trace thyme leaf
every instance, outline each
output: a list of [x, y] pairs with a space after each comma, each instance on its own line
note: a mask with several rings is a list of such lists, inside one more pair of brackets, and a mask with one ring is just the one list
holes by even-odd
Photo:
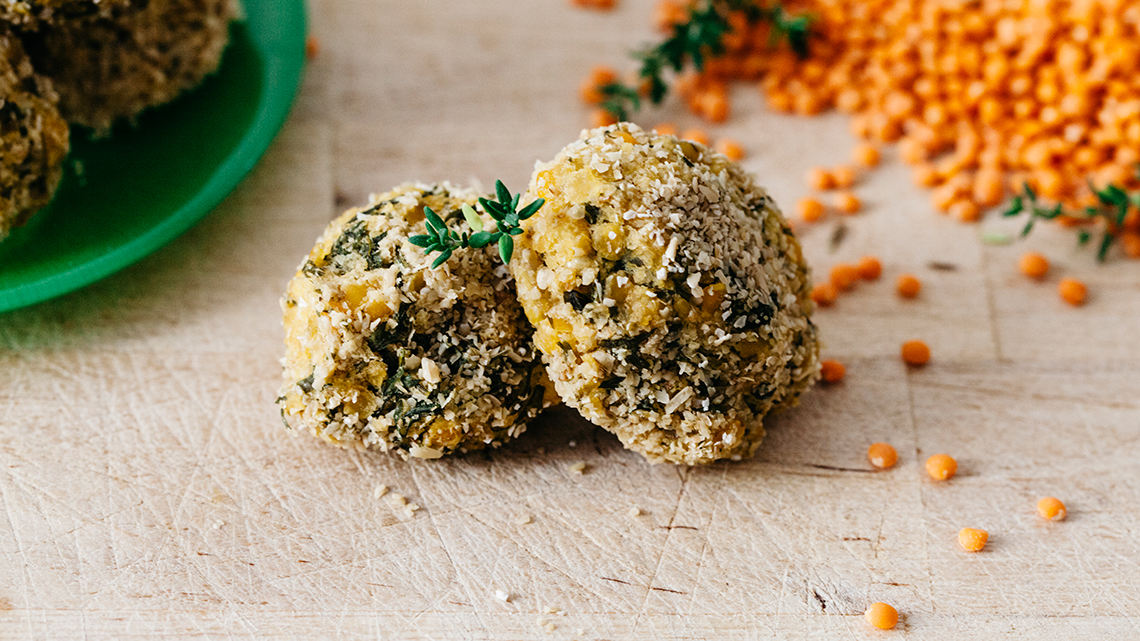
[[[703, 70], [706, 59], [725, 53], [724, 38], [734, 30], [728, 16], [735, 12], [742, 12], [749, 23], [764, 21], [770, 24], [770, 46], [775, 47], [785, 42], [800, 59], [809, 56], [809, 43], [815, 18], [807, 14], [792, 15], [776, 0], [769, 5], [763, 5], [757, 0], [703, 0], [688, 8], [687, 19], [671, 26], [670, 34], [660, 43], [643, 48], [632, 55], [642, 63], [638, 73], [645, 96], [653, 104], [660, 104], [668, 94], [669, 86], [665, 78], [666, 72], [681, 73], [689, 63], [698, 71]], [[615, 81], [597, 88], [603, 99], [599, 106], [619, 120], [627, 120], [631, 114], [640, 111], [642, 94], [638, 89]]]
[[424, 208], [426, 234], [414, 235], [408, 239], [411, 244], [423, 248], [427, 254], [440, 252], [431, 265], [434, 270], [451, 258], [455, 250], [469, 248], [480, 249], [497, 243], [500, 257], [505, 264], [509, 264], [514, 248], [513, 236], [522, 235], [521, 222], [533, 216], [546, 203], [543, 198], [536, 199], [519, 210], [522, 194], [513, 195], [501, 181], [496, 181], [495, 191], [496, 200], [479, 199], [479, 205], [496, 223], [496, 229], [492, 231], [485, 230], [483, 221], [472, 206], [464, 204], [461, 208], [464, 218], [475, 233], [453, 232], [441, 217], [429, 207]]
[[[1011, 217], [1028, 213], [1029, 217], [1020, 234], [1024, 237], [1030, 233], [1038, 219], [1050, 220], [1065, 216], [1073, 218], [1084, 224], [1095, 224], [1100, 228], [1101, 237], [1097, 247], [1097, 260], [1102, 263], [1107, 259], [1108, 253], [1122, 231], [1130, 208], [1140, 208], [1140, 190], [1131, 193], [1119, 186], [1111, 183], [1098, 190], [1090, 181], [1089, 185], [1097, 199], [1097, 204], [1086, 207], [1082, 210], [1066, 210], [1061, 202], [1051, 206], [1041, 203], [1037, 194], [1028, 183], [1023, 185], [1022, 193], [1014, 195], [1002, 216]], [[1092, 238], [1092, 232], [1082, 227], [1077, 234], [1078, 245], [1085, 246]], [[1140, 164], [1136, 169], [1140, 177]]]

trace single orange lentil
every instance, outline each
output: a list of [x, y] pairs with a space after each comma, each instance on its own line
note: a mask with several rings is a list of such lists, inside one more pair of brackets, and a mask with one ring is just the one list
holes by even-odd
[[1058, 290], [1061, 297], [1064, 301], [1074, 306], [1081, 306], [1086, 302], [1087, 294], [1087, 288], [1081, 281], [1070, 278], [1066, 278], [1061, 280], [1058, 286]]
[[896, 289], [898, 294], [904, 298], [916, 298], [921, 289], [921, 282], [918, 278], [911, 274], [901, 274], [896, 281]]
[[970, 552], [978, 552], [984, 548], [988, 540], [988, 532], [982, 529], [970, 528], [963, 528], [958, 535], [958, 542], [963, 549]]
[[318, 56], [321, 48], [319, 39], [314, 36], [310, 36], [306, 39], [305, 48], [305, 55], [307, 59], [312, 60]]
[[601, 103], [605, 98], [601, 93], [600, 88], [606, 85], [616, 82], [618, 78], [617, 73], [610, 67], [602, 65], [597, 65], [591, 69], [591, 72], [583, 82], [580, 88], [581, 99], [587, 104], [597, 105]]
[[840, 263], [833, 266], [829, 274], [831, 284], [835, 286], [837, 290], [842, 291], [850, 290], [856, 283], [860, 277], [858, 270], [855, 266], [844, 263]]
[[1044, 497], [1037, 504], [1037, 509], [1040, 516], [1051, 521], [1060, 521], [1065, 519], [1067, 515], [1067, 511], [1064, 504], [1058, 499], [1053, 497]]
[[824, 205], [816, 199], [808, 198], [803, 198], [798, 203], [798, 207], [801, 218], [806, 222], [815, 222], [821, 219], [824, 214]]
[[726, 138], [716, 141], [715, 150], [734, 161], [740, 161], [745, 157], [746, 153], [744, 147], [737, 141], [733, 139]]
[[706, 146], [710, 144], [710, 138], [703, 130], [696, 128], [691, 128], [686, 130], [682, 133], [681, 138], [687, 140], [700, 143]]
[[949, 214], [962, 222], [975, 222], [981, 219], [981, 211], [978, 205], [974, 201], [967, 199], [958, 199], [949, 207]]
[[817, 190], [827, 190], [832, 189], [835, 185], [834, 178], [830, 172], [824, 168], [818, 167], [814, 167], [807, 172], [806, 179], [808, 186]]
[[835, 207], [841, 212], [848, 215], [853, 215], [861, 209], [862, 203], [853, 193], [844, 191], [836, 195], [835, 200]]
[[829, 383], [836, 383], [841, 381], [845, 376], [845, 366], [837, 360], [825, 360], [821, 362], [821, 377], [824, 382]]
[[842, 189], [847, 189], [853, 186], [857, 179], [856, 171], [851, 167], [846, 165], [842, 165], [834, 168], [831, 172], [835, 186]]
[[882, 270], [881, 262], [875, 256], [864, 256], [856, 266], [859, 272], [860, 277], [865, 280], [872, 281], [876, 280], [881, 276]]
[[924, 365], [929, 362], [931, 355], [929, 347], [922, 340], [912, 340], [904, 343], [901, 349], [901, 355], [902, 359], [907, 365], [916, 367]]
[[1022, 273], [1030, 278], [1039, 279], [1043, 278], [1048, 272], [1050, 265], [1048, 259], [1040, 253], [1034, 252], [1026, 252], [1019, 260], [1019, 268]]
[[953, 458], [946, 454], [937, 454], [928, 458], [925, 464], [926, 469], [930, 477], [936, 480], [946, 480], [954, 476], [957, 470], [957, 463]]
[[658, 124], [653, 128], [655, 132], [661, 135], [677, 136], [678, 132], [677, 126], [672, 123], [664, 122]]
[[811, 293], [812, 300], [817, 304], [823, 307], [828, 307], [835, 303], [838, 297], [838, 290], [830, 283], [820, 283], [815, 285]]
[[879, 149], [875, 146], [870, 144], [860, 144], [853, 150], [853, 160], [857, 163], [867, 167], [872, 167], [877, 166], [880, 162], [881, 157]]
[[892, 467], [897, 463], [898, 457], [896, 449], [888, 443], [877, 442], [872, 444], [868, 450], [868, 459], [873, 466], [880, 469], [886, 469]]
[[611, 125], [618, 122], [616, 117], [612, 114], [604, 109], [598, 109], [592, 110], [591, 117], [591, 122], [594, 127], [602, 127]]
[[870, 605], [865, 612], [865, 620], [872, 626], [881, 629], [892, 629], [898, 624], [898, 613], [895, 608], [885, 603], [879, 602]]
[[1120, 235], [1120, 242], [1124, 255], [1131, 259], [1140, 259], [1140, 233], [1128, 231]]

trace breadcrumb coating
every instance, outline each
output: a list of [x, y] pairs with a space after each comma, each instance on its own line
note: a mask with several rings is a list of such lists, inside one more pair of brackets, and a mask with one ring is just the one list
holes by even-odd
[[117, 120], [132, 119], [145, 109], [169, 102], [182, 93], [196, 86], [217, 68], [229, 39], [229, 24], [236, 14], [235, 0], [149, 0], [145, 2], [115, 5], [104, 15], [54, 20], [27, 37], [28, 47], [37, 69], [52, 80], [60, 96], [60, 111], [69, 122], [86, 126], [105, 134]]
[[51, 24], [63, 20], [100, 15], [108, 15], [114, 7], [127, 5], [131, 0], [0, 0], [0, 20], [26, 30], [35, 30], [43, 24]]
[[738, 164], [700, 144], [645, 132], [633, 124], [623, 123], [586, 132], [548, 164], [538, 164], [525, 199], [546, 198], [547, 204], [524, 224], [511, 265], [523, 307], [535, 328], [535, 338], [561, 399], [653, 462], [694, 464], [750, 456], [763, 438], [762, 418], [770, 412], [788, 407], [818, 378], [819, 362], [809, 272], [799, 245], [771, 198]]
[[424, 206], [432, 207], [454, 230], [471, 232], [459, 208], [464, 204], [475, 206], [479, 193], [444, 185], [406, 184], [373, 199], [369, 207], [349, 210], [331, 223], [290, 284], [282, 302], [286, 332], [285, 383], [279, 402], [285, 423], [342, 446], [369, 447], [420, 458], [437, 458], [449, 453], [499, 445], [523, 432], [529, 420], [557, 399], [532, 342], [532, 332], [517, 301], [510, 274], [491, 248], [459, 250], [439, 268], [430, 268], [434, 258], [409, 242], [409, 236], [423, 233]]
[[4, 239], [12, 228], [22, 225], [34, 213], [49, 203], [62, 176], [62, 165], [69, 148], [68, 124], [62, 119], [56, 106], [57, 97], [49, 81], [35, 73], [16, 36], [0, 24], [0, 240]]

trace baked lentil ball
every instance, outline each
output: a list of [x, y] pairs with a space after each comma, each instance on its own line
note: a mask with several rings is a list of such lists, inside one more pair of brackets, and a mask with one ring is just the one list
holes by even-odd
[[38, 70], [51, 79], [60, 95], [60, 111], [68, 121], [105, 133], [116, 120], [133, 118], [145, 109], [169, 102], [185, 91], [194, 87], [217, 68], [229, 39], [229, 23], [235, 16], [234, 0], [149, 0], [113, 6], [108, 15], [55, 20], [27, 37], [29, 52]]
[[440, 268], [430, 268], [435, 256], [410, 243], [408, 237], [423, 233], [424, 206], [432, 208], [456, 231], [471, 232], [459, 207], [476, 204], [479, 193], [444, 185], [407, 184], [374, 198], [369, 207], [349, 210], [331, 223], [289, 285], [282, 303], [286, 333], [285, 384], [279, 400], [285, 423], [338, 445], [393, 450], [405, 457], [436, 458], [449, 453], [499, 445], [523, 432], [529, 419], [557, 399], [532, 342], [532, 331], [515, 296], [512, 278], [492, 248], [458, 250]]
[[694, 464], [752, 455], [763, 436], [762, 418], [770, 412], [788, 407], [819, 377], [817, 331], [811, 320], [810, 277], [798, 243], [770, 196], [739, 165], [699, 144], [646, 132], [634, 125], [623, 123], [586, 132], [548, 164], [538, 164], [525, 199], [546, 198], [546, 205], [523, 225], [512, 267], [522, 304], [535, 329], [535, 338], [561, 399], [652, 461]]
[[113, 7], [126, 5], [130, 0], [0, 0], [0, 20], [24, 29], [37, 29], [41, 24], [52, 23], [62, 20], [99, 15], [108, 15]]
[[56, 107], [57, 98], [49, 81], [35, 73], [16, 36], [0, 24], [0, 241], [6, 237], [11, 228], [21, 225], [34, 213], [49, 203], [62, 176], [62, 165], [69, 148], [68, 125], [61, 117]]

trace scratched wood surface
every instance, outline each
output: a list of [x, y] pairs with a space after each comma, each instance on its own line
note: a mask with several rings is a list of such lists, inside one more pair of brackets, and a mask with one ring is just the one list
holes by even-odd
[[[290, 121], [260, 166], [217, 211], [184, 237], [129, 270], [74, 295], [0, 317], [0, 639], [108, 638], [753, 639], [838, 638], [1124, 639], [1140, 636], [1140, 266], [1120, 260], [1100, 267], [1058, 230], [1044, 230], [1022, 246], [985, 247], [976, 228], [938, 217], [893, 158], [857, 189], [868, 205], [833, 249], [834, 220], [801, 233], [816, 273], [871, 252], [883, 258], [886, 275], [817, 315], [829, 355], [848, 363], [847, 382], [808, 394], [800, 408], [769, 421], [770, 437], [754, 461], [690, 469], [650, 465], [568, 411], [549, 413], [518, 442], [492, 453], [448, 460], [404, 462], [386, 455], [342, 451], [284, 432], [273, 405], [282, 350], [278, 297], [298, 261], [333, 214], [407, 179], [525, 183], [535, 160], [551, 158], [587, 121], [575, 87], [593, 62], [627, 65], [625, 52], [647, 38], [651, 0], [626, 0], [610, 15], [571, 9], [564, 0], [471, 1], [313, 0], [311, 28], [322, 44]], [[805, 168], [844, 161], [852, 145], [842, 116], [803, 119], [766, 113], [753, 88], [739, 87], [732, 121], [710, 131], [742, 139], [752, 153], [746, 163], [787, 209], [801, 196]], [[1091, 285], [1088, 307], [1069, 309], [1055, 295], [1056, 278], [1039, 285], [1016, 276], [1015, 259], [1027, 245], [1048, 253], [1061, 274], [1078, 275]], [[893, 633], [870, 630], [860, 615], [870, 601], [897, 605], [903, 621]], [[959, 477], [940, 485], [926, 479], [920, 463], [936, 451], [958, 457]], [[870, 473], [864, 449], [878, 439], [894, 443], [902, 460], [891, 472]], [[897, 356], [900, 343], [924, 338], [934, 350], [930, 366], [908, 373]], [[891, 281], [904, 270], [919, 274], [927, 286], [919, 300], [903, 302], [892, 296]], [[958, 550], [955, 533], [964, 525], [989, 529], [991, 545], [974, 556]], [[1071, 508], [1068, 522], [1039, 520], [1033, 505], [1043, 495], [1057, 495]], [[423, 506], [413, 517], [373, 493], [379, 483]], [[694, 121], [672, 102], [641, 121]]]

